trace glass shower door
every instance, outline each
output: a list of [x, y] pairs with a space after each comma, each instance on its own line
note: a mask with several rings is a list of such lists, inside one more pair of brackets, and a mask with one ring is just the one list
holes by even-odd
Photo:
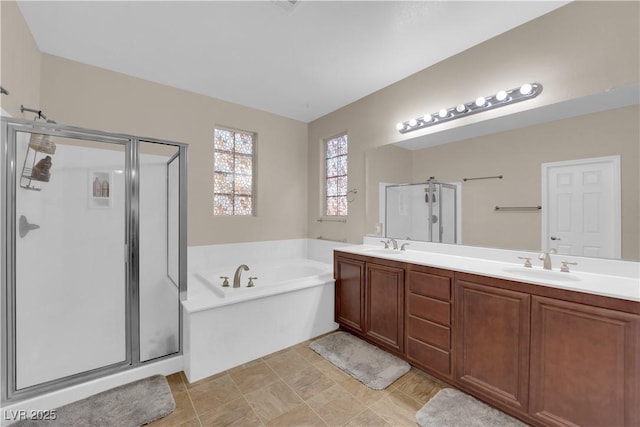
[[139, 145], [139, 186], [140, 190], [139, 211], [139, 301], [140, 361], [144, 362], [178, 352], [180, 348], [180, 306], [179, 289], [180, 277], [179, 254], [179, 198], [179, 147], [159, 144], [140, 140]]
[[15, 313], [12, 338], [14, 342], [14, 372], [11, 373], [16, 392], [45, 384], [49, 384], [93, 371], [130, 363], [129, 348], [127, 293], [127, 177], [127, 157], [130, 141], [94, 137], [81, 138], [73, 134], [49, 136], [24, 131], [15, 133], [16, 142], [15, 207], [15, 268], [11, 289]]

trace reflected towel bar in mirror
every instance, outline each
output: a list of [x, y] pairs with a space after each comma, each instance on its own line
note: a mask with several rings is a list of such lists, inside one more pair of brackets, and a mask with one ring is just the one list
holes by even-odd
[[463, 178], [463, 180], [464, 182], [474, 180], [494, 179], [503, 179], [503, 175], [499, 175], [497, 176], [488, 176], [484, 177], [468, 178]]
[[541, 210], [543, 208], [540, 206], [515, 206], [511, 207], [507, 206], [495, 206], [494, 210], [497, 211], [514, 212], [518, 211], [525, 212], [536, 212]]

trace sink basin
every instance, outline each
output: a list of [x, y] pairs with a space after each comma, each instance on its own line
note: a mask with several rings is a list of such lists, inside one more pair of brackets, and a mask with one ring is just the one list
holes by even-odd
[[524, 277], [535, 279], [547, 280], [564, 281], [579, 281], [582, 280], [571, 273], [548, 270], [531, 268], [519, 267], [512, 267], [508, 268], [504, 268], [503, 271], [507, 273]]
[[402, 252], [391, 249], [377, 248], [372, 248], [370, 249], [364, 249], [365, 254], [374, 256], [378, 255], [385, 256], [397, 256], [402, 255]]

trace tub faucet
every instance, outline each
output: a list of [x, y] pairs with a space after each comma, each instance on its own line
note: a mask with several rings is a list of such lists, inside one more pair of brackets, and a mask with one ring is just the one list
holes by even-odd
[[540, 254], [538, 258], [543, 261], [543, 268], [546, 270], [551, 270], [552, 266], [550, 254], [554, 253], [558, 253], [557, 252], [555, 248], [552, 248], [548, 251], [544, 251]]
[[248, 272], [249, 268], [246, 264], [241, 264], [236, 270], [234, 275], [233, 288], [239, 288], [240, 286], [241, 274], [243, 270]]

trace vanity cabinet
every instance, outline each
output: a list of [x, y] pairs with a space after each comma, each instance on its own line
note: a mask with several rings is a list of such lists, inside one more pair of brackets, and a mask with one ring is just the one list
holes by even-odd
[[373, 263], [357, 258], [337, 256], [334, 261], [334, 276], [336, 284], [335, 315], [336, 322], [346, 329], [371, 341], [396, 354], [403, 354], [404, 347], [404, 264], [389, 262]]
[[406, 317], [407, 334], [406, 343], [406, 355], [408, 360], [426, 371], [440, 376], [451, 377], [452, 373], [452, 324], [453, 272], [434, 268], [409, 265], [408, 270], [407, 286]]
[[640, 426], [640, 386], [639, 382], [640, 368], [640, 317], [634, 314], [542, 297], [532, 296], [530, 414], [546, 425]]
[[535, 426], [585, 425], [590, 426], [640, 426], [640, 302], [626, 300], [478, 275], [336, 251], [334, 259], [336, 286], [336, 321], [345, 329], [393, 353], [445, 382]]
[[457, 334], [456, 351], [457, 355], [456, 372], [456, 379], [470, 390], [490, 399], [524, 411], [528, 409], [529, 372], [530, 294], [489, 286], [468, 278], [456, 280], [456, 314]]

